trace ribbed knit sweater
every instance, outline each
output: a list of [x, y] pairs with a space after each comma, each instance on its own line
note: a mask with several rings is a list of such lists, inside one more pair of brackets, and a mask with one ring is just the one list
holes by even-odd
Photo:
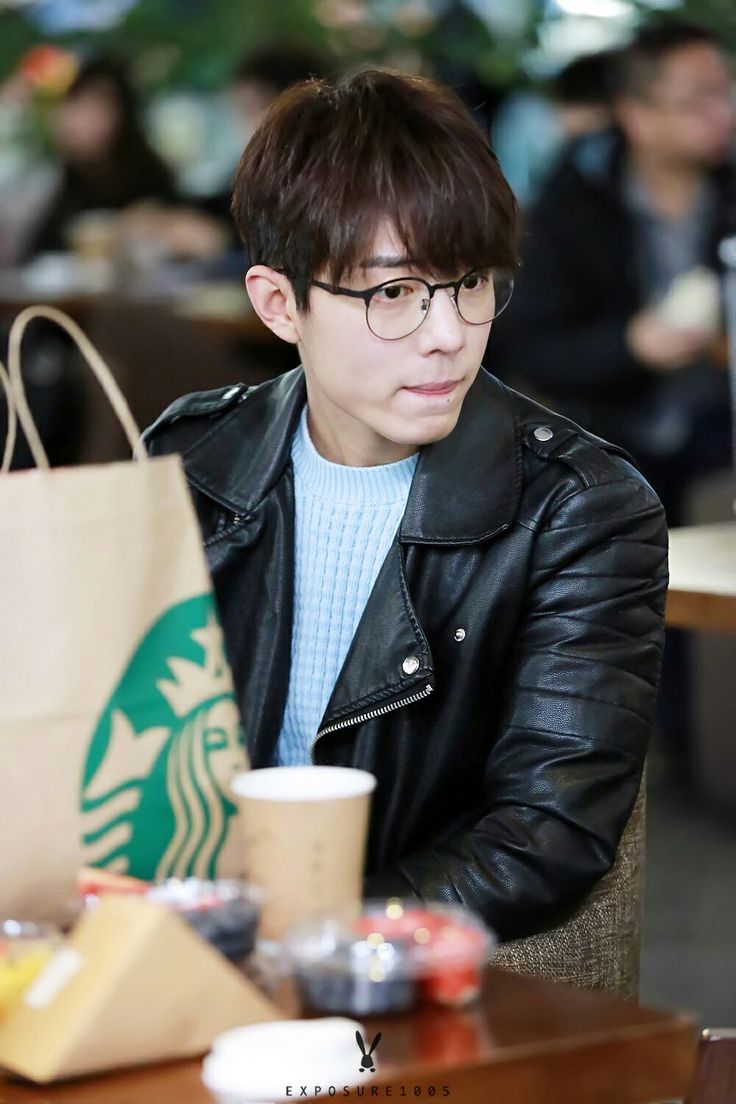
[[291, 447], [295, 493], [295, 554], [294, 609], [289, 690], [276, 756], [278, 765], [309, 764], [312, 743], [371, 591], [402, 519], [419, 454], [395, 463], [372, 467], [350, 467], [326, 461], [316, 450], [308, 433], [306, 405]]

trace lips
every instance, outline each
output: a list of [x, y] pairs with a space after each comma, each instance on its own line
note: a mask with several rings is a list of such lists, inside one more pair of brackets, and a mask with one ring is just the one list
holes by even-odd
[[436, 383], [408, 387], [405, 389], [420, 394], [436, 396], [446, 395], [451, 393], [459, 384], [459, 380], [450, 380]]

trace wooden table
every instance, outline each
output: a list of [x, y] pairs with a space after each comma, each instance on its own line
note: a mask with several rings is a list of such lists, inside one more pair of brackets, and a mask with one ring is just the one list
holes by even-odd
[[[425, 1004], [412, 1015], [365, 1021], [369, 1040], [380, 1029], [384, 1035], [374, 1055], [376, 1064], [373, 1099], [447, 1099], [458, 1104], [649, 1104], [686, 1093], [694, 1064], [696, 1033], [692, 1021], [683, 1014], [659, 1011], [490, 968], [481, 1002], [461, 1012]], [[0, 1104], [212, 1104], [200, 1080], [201, 1063], [197, 1060], [135, 1070], [49, 1088], [20, 1086], [0, 1081]], [[339, 1085], [337, 1095], [319, 1099], [357, 1099], [354, 1088], [347, 1098]], [[300, 1086], [293, 1087], [291, 1096], [299, 1098]], [[356, 1071], [361, 1059], [356, 1045]]]
[[716, 632], [736, 632], [736, 523], [729, 522], [673, 529], [670, 533], [670, 584], [666, 612], [667, 624], [678, 627]]

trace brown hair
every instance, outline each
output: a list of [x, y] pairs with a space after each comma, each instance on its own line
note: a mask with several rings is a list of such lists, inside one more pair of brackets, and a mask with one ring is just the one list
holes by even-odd
[[618, 61], [613, 70], [613, 89], [615, 98], [646, 98], [659, 77], [663, 63], [673, 53], [691, 46], [704, 45], [719, 48], [719, 42], [715, 34], [703, 26], [685, 21], [664, 19], [655, 21], [644, 27], [618, 55]]
[[312, 80], [290, 88], [276, 100], [246, 148], [235, 176], [232, 207], [234, 219], [251, 261], [284, 270], [293, 285], [298, 306], [306, 311], [311, 280], [322, 273], [335, 283], [361, 266], [368, 257], [378, 224], [385, 217], [393, 224], [409, 258], [418, 269], [443, 276], [485, 266], [513, 268], [517, 260], [517, 204], [488, 142], [454, 93], [431, 80], [371, 69], [336, 82]]

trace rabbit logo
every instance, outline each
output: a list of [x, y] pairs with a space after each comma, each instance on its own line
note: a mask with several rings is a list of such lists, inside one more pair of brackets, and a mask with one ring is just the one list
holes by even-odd
[[382, 1033], [379, 1031], [374, 1038], [369, 1050], [366, 1053], [365, 1044], [360, 1031], [356, 1031], [356, 1039], [362, 1054], [361, 1063], [359, 1068], [359, 1072], [375, 1072], [375, 1066], [372, 1056], [382, 1037]]

